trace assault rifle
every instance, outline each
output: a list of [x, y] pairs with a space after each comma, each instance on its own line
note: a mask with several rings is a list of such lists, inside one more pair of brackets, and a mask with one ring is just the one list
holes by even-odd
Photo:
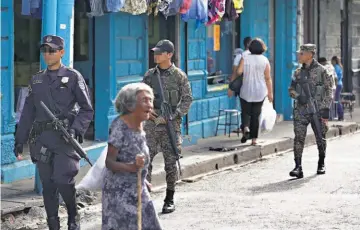
[[92, 164], [88, 158], [86, 153], [76, 139], [73, 138], [69, 133], [64, 126], [63, 121], [59, 120], [49, 109], [41, 100], [40, 103], [42, 107], [43, 107], [46, 112], [46, 113], [51, 119], [54, 126], [56, 130], [60, 130], [63, 135], [63, 137], [74, 149], [79, 155], [80, 157], [84, 159], [88, 162], [91, 167], [92, 165]]
[[312, 117], [312, 121], [315, 127], [314, 131], [316, 139], [318, 143], [321, 143], [324, 139], [322, 136], [321, 126], [320, 122], [320, 118], [318, 116], [318, 112], [319, 112], [317, 104], [314, 98], [311, 94], [308, 80], [307, 78], [309, 77], [309, 73], [306, 69], [302, 69], [300, 73], [301, 78], [300, 80], [301, 84], [301, 88], [302, 88], [307, 98], [307, 103], [306, 105], [307, 109], [307, 113], [311, 115]]
[[177, 162], [179, 170], [180, 176], [182, 176], [182, 173], [180, 163], [180, 157], [179, 150], [177, 146], [177, 139], [174, 125], [173, 124], [173, 120], [174, 118], [172, 112], [172, 108], [170, 104], [166, 101], [164, 97], [164, 93], [162, 83], [159, 74], [155, 74], [157, 78], [152, 82], [156, 84], [153, 86], [156, 92], [160, 92], [159, 94], [159, 98], [161, 102], [161, 113], [164, 118], [166, 122], [166, 128], [168, 136], [170, 140], [170, 144], [172, 148], [173, 152], [173, 153], [176, 157]]

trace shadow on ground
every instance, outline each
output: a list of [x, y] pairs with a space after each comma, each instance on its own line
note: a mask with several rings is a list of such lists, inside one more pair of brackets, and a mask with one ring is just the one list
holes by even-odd
[[266, 184], [261, 186], [255, 186], [250, 188], [249, 191], [253, 194], [271, 193], [287, 191], [299, 188], [313, 179], [317, 176], [319, 175], [315, 174], [308, 177], [305, 177], [300, 179], [294, 178], [281, 181], [273, 183]]

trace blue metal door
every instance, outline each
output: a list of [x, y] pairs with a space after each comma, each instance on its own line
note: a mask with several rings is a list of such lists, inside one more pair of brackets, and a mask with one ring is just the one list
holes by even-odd
[[296, 54], [297, 44], [297, 33], [296, 35], [297, 27], [297, 0], [275, 0], [275, 5], [276, 9], [275, 20], [276, 25], [275, 38], [276, 43], [275, 48], [275, 66], [272, 68], [275, 68], [275, 99], [276, 111], [284, 115], [284, 120], [292, 120], [292, 101], [288, 94], [288, 88], [290, 84], [292, 75], [297, 66]]
[[112, 13], [95, 19], [95, 96], [95, 140], [106, 140], [108, 137], [108, 128], [112, 121], [117, 115], [114, 107], [113, 102], [119, 90], [125, 85], [129, 83], [141, 81], [148, 65], [148, 34], [147, 29], [148, 17], [145, 15], [134, 16], [127, 13]]
[[[269, 41], [269, 5], [270, 1], [266, 0], [244, 0], [244, 10], [241, 16], [241, 29], [240, 27], [241, 33], [241, 42], [240, 46], [243, 47], [242, 41], [245, 37], [249, 36], [253, 38], [258, 37], [262, 39], [267, 45]], [[268, 51], [267, 53], [264, 55], [268, 55]]]

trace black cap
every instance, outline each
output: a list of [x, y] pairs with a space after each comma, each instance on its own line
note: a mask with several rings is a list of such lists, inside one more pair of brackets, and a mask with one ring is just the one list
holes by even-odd
[[41, 47], [47, 45], [51, 47], [51, 48], [58, 49], [63, 49], [64, 47], [64, 39], [59, 36], [51, 35], [47, 35], [43, 37]]
[[162, 53], [166, 52], [169, 53], [173, 53], [174, 51], [174, 46], [172, 42], [168, 40], [162, 40], [158, 42], [154, 48], [152, 48], [152, 52], [153, 51], [157, 53]]
[[327, 59], [324, 57], [320, 57], [318, 60], [318, 62], [323, 63], [327, 62]]

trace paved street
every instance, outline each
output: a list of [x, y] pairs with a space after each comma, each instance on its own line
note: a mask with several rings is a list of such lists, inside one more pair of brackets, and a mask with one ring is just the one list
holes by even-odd
[[[305, 177], [299, 180], [289, 180], [288, 172], [294, 167], [292, 153], [286, 153], [280, 156], [272, 157], [260, 162], [213, 175], [196, 182], [179, 186], [176, 195], [177, 212], [169, 215], [160, 215], [165, 230], [193, 230], [258, 229], [342, 229], [360, 229], [360, 141], [360, 133], [331, 141], [328, 146], [327, 175], [316, 176], [317, 152], [316, 146], [312, 146], [305, 149], [303, 165]], [[100, 214], [83, 222], [83, 229], [101, 229], [101, 224]], [[160, 211], [162, 206], [163, 194], [154, 194], [156, 208]]]

